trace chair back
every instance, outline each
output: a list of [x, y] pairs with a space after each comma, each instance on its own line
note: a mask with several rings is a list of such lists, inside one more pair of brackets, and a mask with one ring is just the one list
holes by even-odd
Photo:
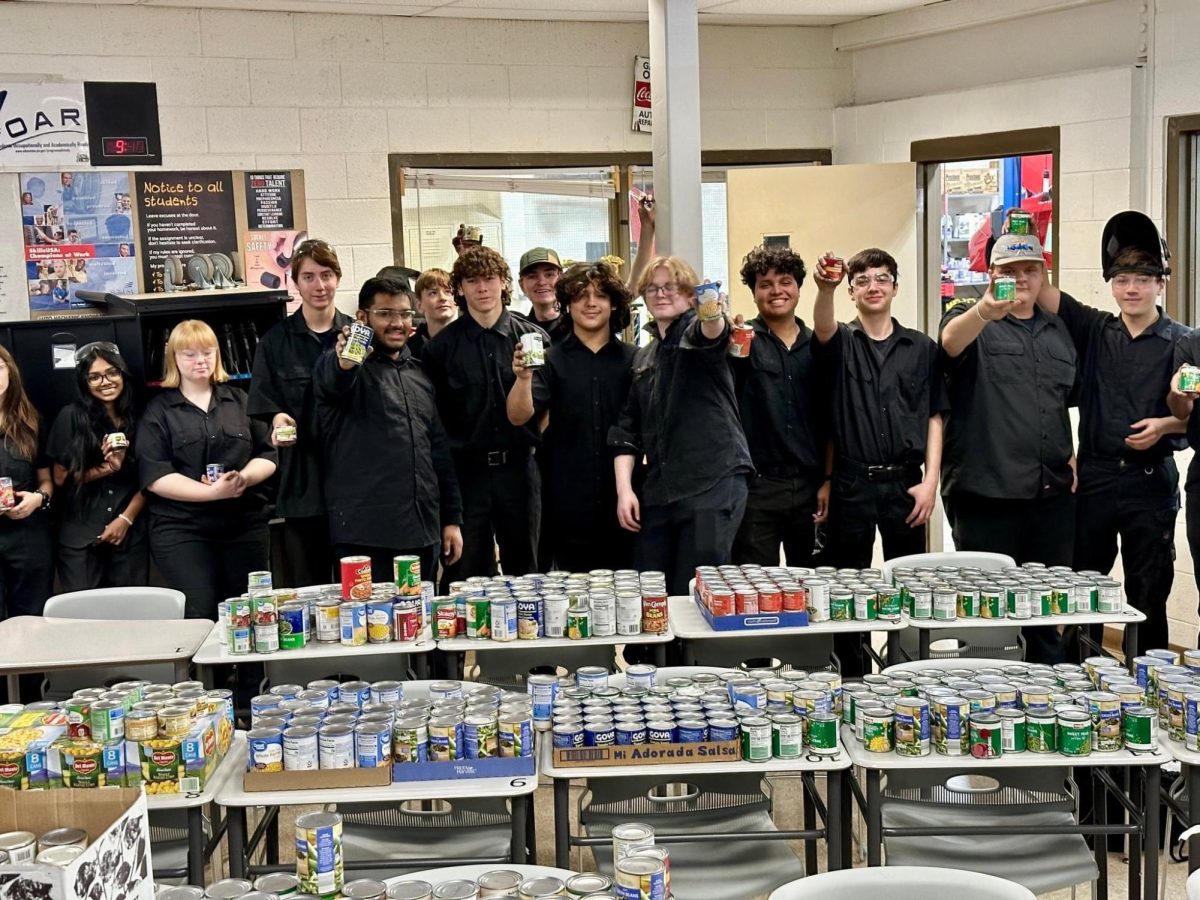
[[104, 588], [66, 593], [53, 596], [47, 600], [43, 613], [45, 617], [116, 620], [173, 619], [182, 619], [184, 615], [185, 594], [177, 590], [166, 588], [145, 586], [139, 587]]
[[1035, 895], [1023, 886], [993, 876], [953, 869], [912, 866], [884, 866], [831, 872], [809, 876], [781, 886], [769, 895], [769, 900], [822, 900], [835, 897], [839, 900], [878, 900], [882, 897], [903, 899], [922, 897], [938, 891], [945, 891], [979, 900], [1035, 900]]
[[945, 565], [977, 567], [986, 570], [997, 570], [1016, 565], [1015, 561], [1012, 557], [1002, 554], [978, 551], [956, 551], [954, 552], [932, 552], [898, 557], [884, 562], [882, 567], [883, 579], [890, 582], [892, 571], [898, 567], [940, 566]]

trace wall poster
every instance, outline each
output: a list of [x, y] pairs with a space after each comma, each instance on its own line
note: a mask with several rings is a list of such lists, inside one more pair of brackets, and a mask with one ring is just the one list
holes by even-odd
[[218, 254], [229, 256], [239, 250], [232, 171], [207, 171], [203, 172], [140, 172], [135, 175], [137, 207], [144, 253], [141, 265], [146, 292], [161, 292], [165, 289], [164, 266], [168, 260], [178, 261], [172, 281], [178, 286], [183, 278], [202, 289], [214, 275], [211, 263], [196, 254]]

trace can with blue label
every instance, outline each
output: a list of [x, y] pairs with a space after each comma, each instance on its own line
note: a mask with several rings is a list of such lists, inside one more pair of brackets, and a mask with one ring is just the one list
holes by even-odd
[[740, 739], [740, 724], [733, 716], [728, 718], [709, 718], [708, 723], [709, 739], [714, 742], [723, 742], [736, 741]]
[[367, 644], [367, 604], [362, 601], [348, 601], [341, 604], [340, 613], [341, 644], [347, 646], [361, 646]]
[[517, 626], [517, 635], [520, 640], [533, 640], [545, 636], [542, 598], [535, 596], [519, 598], [516, 602]]
[[469, 715], [464, 720], [462, 730], [466, 759], [481, 759], [494, 758], [499, 755], [499, 731], [496, 717], [492, 715]]
[[347, 681], [339, 685], [339, 693], [340, 703], [351, 704], [360, 709], [370, 702], [370, 694], [371, 688], [370, 684], [364, 681]]
[[666, 744], [677, 743], [677, 732], [675, 722], [667, 719], [647, 721], [647, 743], [652, 744]]
[[495, 641], [506, 642], [516, 640], [518, 636], [518, 628], [517, 605], [516, 601], [511, 599], [497, 598], [490, 601], [490, 638]]
[[572, 749], [584, 746], [584, 729], [581, 722], [563, 722], [555, 724], [552, 730], [552, 746], [556, 749]]
[[260, 718], [277, 714], [284, 698], [273, 694], [264, 694], [252, 697], [250, 701], [251, 721], [253, 726]]
[[630, 856], [617, 862], [615, 883], [616, 897], [620, 900], [667, 900], [665, 865], [662, 860], [644, 856]]
[[358, 768], [379, 768], [389, 766], [392, 760], [392, 741], [391, 726], [382, 722], [365, 722], [357, 725], [355, 730], [356, 763]]
[[369, 702], [373, 704], [388, 704], [401, 701], [403, 697], [403, 684], [398, 681], [385, 680], [371, 683], [369, 693]]
[[735, 709], [740, 708], [761, 710], [765, 708], [767, 703], [767, 690], [756, 681], [730, 682], [728, 688], [731, 702]]
[[615, 744], [622, 746], [628, 746], [646, 744], [648, 740], [648, 732], [646, 724], [641, 721], [618, 721], [615, 726]]
[[627, 688], [636, 688], [648, 691], [654, 687], [657, 669], [654, 665], [646, 664], [636, 664], [628, 667], [625, 674]]
[[676, 728], [679, 743], [700, 743], [708, 740], [708, 726], [703, 718], [683, 719], [678, 721]]
[[584, 722], [584, 746], [589, 747], [597, 747], [610, 746], [615, 743], [615, 726], [610, 720], [607, 724], [603, 722]]
[[515, 707], [505, 707], [498, 713], [498, 755], [503, 758], [526, 758], [533, 756], [533, 720], [527, 708]]
[[533, 717], [536, 725], [543, 730], [550, 726], [554, 704], [558, 696], [558, 679], [556, 675], [550, 674], [531, 674], [527, 679], [527, 689], [532, 701]]
[[262, 728], [250, 730], [247, 735], [247, 743], [249, 752], [248, 771], [275, 772], [283, 772], [283, 731], [277, 728]]
[[307, 645], [307, 604], [300, 602], [291, 602], [280, 605], [278, 613], [279, 645], [281, 650], [301, 649]]

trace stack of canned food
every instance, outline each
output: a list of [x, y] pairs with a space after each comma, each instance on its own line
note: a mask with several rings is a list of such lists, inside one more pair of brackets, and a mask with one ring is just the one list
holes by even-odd
[[894, 569], [890, 584], [879, 569], [855, 569], [743, 566], [700, 567], [696, 571], [696, 595], [713, 616], [807, 611], [809, 624], [830, 621], [900, 621], [903, 612], [912, 618], [949, 621], [961, 618], [1019, 619], [1087, 612], [1120, 613], [1124, 603], [1120, 583], [1095, 571], [1075, 572], [1065, 567], [1047, 567], [1036, 562], [992, 572], [972, 567], [943, 566]]
[[1058, 754], [1075, 757], [1122, 750], [1151, 751], [1156, 747], [1160, 711], [1154, 686], [1144, 684], [1110, 657], [1091, 657], [1082, 664], [1050, 665], [1014, 663], [976, 669], [956, 668], [951, 660], [945, 668], [926, 668], [890, 674], [870, 675], [844, 686], [843, 726], [867, 751], [917, 757], [932, 753], [988, 759], [1014, 753]]
[[762, 763], [772, 759], [798, 759], [805, 751], [825, 755], [837, 754], [837, 704], [842, 683], [837, 673], [765, 670], [704, 673], [660, 679], [654, 666], [641, 665], [628, 668], [623, 688], [608, 685], [608, 673], [598, 666], [578, 669], [573, 681], [532, 684], [534, 714], [540, 724], [549, 724], [555, 749], [620, 745], [665, 745], [739, 741], [740, 759]]
[[592, 637], [634, 636], [644, 633], [663, 634], [668, 628], [667, 595], [664, 573], [627, 570], [594, 570], [588, 573], [553, 572], [516, 577], [477, 577], [451, 584], [449, 596], [433, 598], [432, 627], [439, 641], [459, 637], [503, 642], [544, 638], [586, 639]]
[[59, 827], [36, 836], [34, 832], [21, 830], [0, 833], [0, 865], [19, 865], [31, 863], [59, 866], [66, 866], [75, 861], [87, 847], [89, 842], [87, 833], [82, 829], [70, 827]]
[[533, 751], [531, 699], [528, 694], [504, 691], [493, 686], [455, 681], [431, 682], [428, 697], [405, 697], [402, 682], [393, 681], [340, 683], [323, 680], [306, 685], [279, 685], [251, 701], [252, 727], [248, 735], [249, 751], [248, 770], [269, 772], [323, 769], [388, 767], [394, 763], [430, 762], [497, 757], [532, 757]]
[[1118, 668], [1115, 673], [1111, 666], [1102, 669], [1099, 675], [1107, 681], [1124, 676], [1132, 677], [1137, 685], [1145, 689], [1148, 705], [1158, 710], [1160, 727], [1170, 740], [1185, 745], [1188, 750], [1200, 751], [1200, 650], [1192, 649], [1184, 651], [1182, 656], [1168, 649], [1150, 651], [1145, 655], [1132, 658], [1130, 672]]
[[144, 785], [149, 794], [201, 791], [231, 744], [234, 726], [232, 695], [228, 690], [206, 690], [201, 682], [191, 681], [171, 685], [127, 680], [107, 688], [80, 688], [67, 701], [39, 701], [25, 706], [14, 704], [0, 707], [0, 786], [21, 789], [60, 787], [85, 788]]

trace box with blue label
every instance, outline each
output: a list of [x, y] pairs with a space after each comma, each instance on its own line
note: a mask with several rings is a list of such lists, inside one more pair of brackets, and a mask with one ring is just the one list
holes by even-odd
[[536, 764], [533, 756], [519, 757], [499, 757], [445, 761], [432, 761], [395, 763], [392, 768], [392, 782], [410, 782], [472, 778], [484, 778], [532, 776], [536, 775]]
[[693, 599], [697, 607], [711, 628], [715, 631], [729, 632], [736, 631], [754, 631], [809, 626], [809, 619], [807, 611], [788, 611], [748, 614], [714, 615], [700, 597], [698, 592], [693, 592]]

